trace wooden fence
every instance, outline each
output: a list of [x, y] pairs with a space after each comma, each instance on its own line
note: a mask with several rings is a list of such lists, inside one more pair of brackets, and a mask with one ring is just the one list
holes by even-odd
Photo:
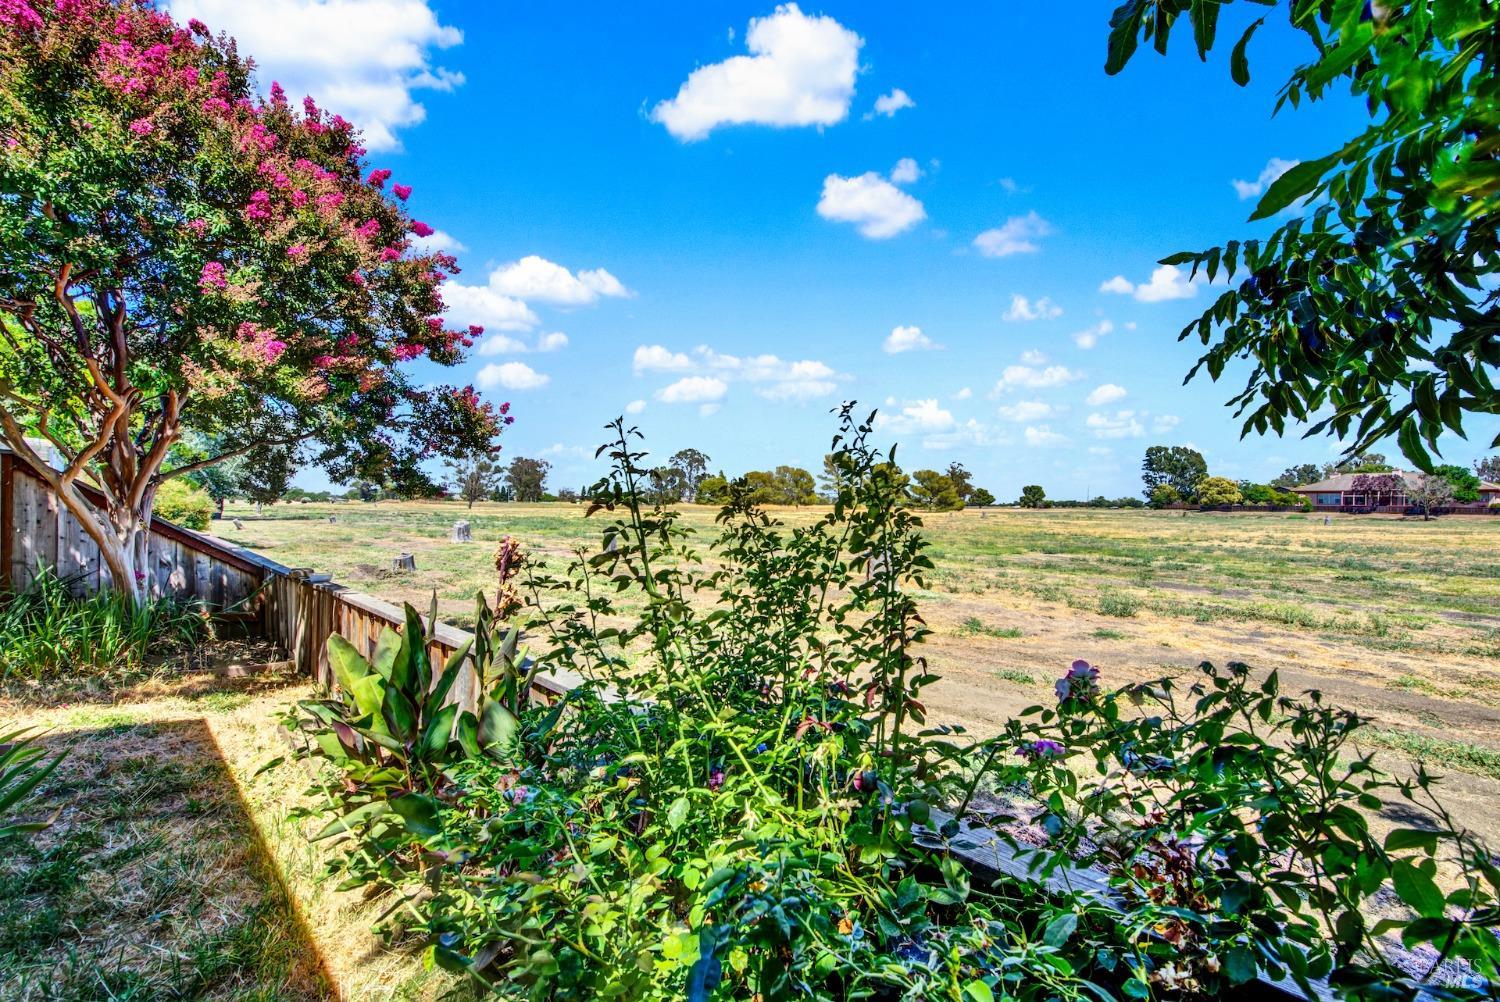
[[[383, 628], [405, 626], [403, 608], [323, 579], [308, 569], [291, 569], [259, 554], [155, 518], [148, 547], [151, 594], [197, 602], [246, 622], [256, 634], [281, 646], [298, 671], [326, 683], [332, 681], [325, 645], [330, 634], [339, 633], [370, 657]], [[25, 588], [41, 570], [51, 569], [77, 594], [88, 594], [111, 585], [109, 573], [91, 537], [26, 461], [6, 450], [0, 452], [0, 587]], [[440, 622], [433, 628], [430, 655], [441, 664], [472, 638], [472, 634]], [[557, 698], [580, 681], [571, 672], [557, 671], [537, 676], [535, 687], [545, 699]], [[471, 710], [476, 705], [480, 682], [472, 666], [456, 680], [450, 699]], [[102, 509], [103, 498], [85, 486], [84, 495]]]

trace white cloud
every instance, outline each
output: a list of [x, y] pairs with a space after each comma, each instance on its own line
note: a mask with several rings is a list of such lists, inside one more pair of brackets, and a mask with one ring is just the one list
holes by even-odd
[[459, 324], [476, 324], [491, 330], [519, 331], [532, 329], [540, 323], [539, 318], [523, 301], [498, 293], [490, 286], [471, 286], [449, 281], [442, 288], [442, 296], [446, 305], [446, 315]]
[[704, 403], [699, 406], [698, 411], [699, 416], [704, 418], [709, 417], [716, 413], [721, 409], [721, 405], [717, 403]]
[[1045, 365], [1049, 358], [1041, 351], [1034, 349], [1029, 349], [1022, 352], [1020, 356], [1020, 360], [1023, 364], [1033, 366]]
[[714, 377], [688, 376], [671, 384], [658, 392], [657, 398], [666, 403], [699, 403], [719, 400], [727, 393], [727, 384], [722, 380]]
[[[741, 357], [717, 352], [706, 346], [698, 346], [691, 354], [675, 352], [659, 345], [637, 347], [632, 365], [638, 375], [647, 372], [682, 372], [708, 378], [723, 385], [736, 381], [753, 384], [756, 394], [772, 400], [807, 400], [835, 392], [839, 381], [846, 378], [821, 361], [813, 360], [788, 361], [771, 354]], [[688, 378], [678, 383], [689, 383]]]
[[1053, 432], [1049, 426], [1027, 426], [1024, 430], [1024, 438], [1027, 445], [1035, 447], [1064, 444], [1068, 441], [1067, 437], [1061, 434]]
[[1003, 419], [1018, 423], [1025, 423], [1037, 421], [1052, 417], [1058, 413], [1058, 409], [1052, 405], [1042, 401], [1033, 400], [1031, 401], [1020, 401], [1014, 404], [1003, 405], [998, 408], [998, 413]]
[[900, 159], [890, 172], [889, 179], [893, 184], [906, 184], [914, 182], [922, 177], [923, 173], [920, 167], [914, 159], [908, 157]]
[[569, 344], [569, 338], [562, 331], [540, 334], [533, 346], [520, 339], [503, 334], [488, 335], [479, 346], [478, 353], [483, 356], [488, 356], [534, 352], [543, 353], [560, 350]]
[[1017, 254], [1037, 252], [1041, 248], [1036, 241], [1054, 231], [1052, 226], [1034, 211], [1030, 211], [1027, 215], [1011, 217], [1002, 226], [984, 231], [974, 238], [973, 245], [986, 257], [998, 258]]
[[966, 386], [962, 388], [956, 393], [954, 395], [954, 399], [959, 400], [966, 400], [972, 398], [972, 389]]
[[444, 230], [436, 229], [429, 236], [421, 237], [415, 237], [411, 239], [412, 246], [420, 253], [440, 252], [457, 255], [464, 252], [469, 248]]
[[1096, 438], [1107, 439], [1116, 439], [1130, 437], [1141, 437], [1145, 430], [1140, 418], [1145, 415], [1138, 415], [1132, 410], [1120, 410], [1111, 415], [1098, 412], [1090, 414], [1086, 420], [1087, 427], [1091, 429]]
[[1161, 433], [1175, 429], [1182, 421], [1179, 416], [1168, 414], [1156, 415], [1153, 421], [1153, 431]]
[[925, 208], [919, 200], [898, 188], [890, 181], [872, 171], [856, 177], [846, 177], [836, 174], [826, 175], [817, 209], [818, 214], [826, 219], [855, 224], [862, 235], [870, 239], [887, 239], [907, 230], [926, 218]]
[[595, 302], [601, 297], [625, 298], [633, 295], [618, 279], [605, 269], [584, 269], [575, 274], [565, 267], [536, 255], [529, 255], [494, 270], [490, 275], [489, 284], [498, 293], [529, 301], [539, 301], [562, 305], [583, 305]]
[[1136, 300], [1147, 303], [1189, 298], [1196, 295], [1196, 282], [1189, 281], [1186, 273], [1176, 265], [1159, 265], [1153, 271], [1148, 281], [1137, 285], [1118, 275], [1101, 284], [1100, 292], [1133, 295]]
[[893, 88], [889, 93], [878, 97], [874, 103], [873, 110], [865, 115], [866, 120], [873, 118], [876, 114], [892, 117], [900, 110], [915, 107], [915, 101], [901, 88]]
[[1298, 165], [1299, 161], [1272, 157], [1254, 181], [1235, 179], [1230, 182], [1241, 201], [1261, 196], [1266, 189], [1288, 170]]
[[512, 361], [504, 363], [489, 363], [479, 370], [476, 377], [477, 385], [484, 389], [532, 390], [545, 386], [550, 382], [550, 377], [534, 370], [524, 363]]
[[941, 407], [937, 399], [923, 399], [905, 403], [895, 415], [881, 412], [876, 415], [875, 425], [878, 429], [896, 434], [926, 433], [946, 431], [955, 427], [956, 423], [951, 412]]
[[988, 426], [974, 419], [970, 419], [943, 430], [925, 434], [920, 441], [922, 448], [932, 450], [950, 450], [961, 447], [985, 447], [1009, 444], [1009, 439], [1002, 435], [998, 435]]
[[1056, 387], [1082, 378], [1083, 374], [1059, 365], [1040, 367], [1029, 365], [1012, 365], [1005, 368], [995, 388], [996, 393], [1018, 388], [1039, 389]]
[[1057, 306], [1047, 297], [1042, 297], [1033, 303], [1025, 295], [1013, 294], [1010, 306], [1002, 317], [1007, 321], [1020, 322], [1055, 319], [1063, 313], [1062, 308]]
[[260, 84], [281, 83], [293, 101], [311, 94], [323, 108], [342, 114], [362, 129], [366, 146], [377, 151], [401, 148], [395, 131], [422, 122], [427, 112], [412, 96], [415, 90], [450, 91], [463, 82], [463, 75], [432, 65], [430, 51], [458, 45], [464, 38], [458, 28], [442, 25], [428, 0], [170, 0], [170, 14], [182, 23], [194, 17], [236, 38], [241, 53], [255, 56]]
[[642, 399], [635, 399], [626, 404], [625, 409], [626, 413], [634, 415], [644, 412], [647, 406], [647, 402]]
[[660, 345], [638, 346], [633, 355], [633, 368], [636, 374], [651, 371], [683, 371], [691, 368], [693, 364], [687, 355], [682, 353], [675, 353]]
[[1106, 383], [1097, 387], [1087, 395], [1085, 402], [1090, 406], [1100, 406], [1120, 400], [1127, 396], [1128, 392], [1124, 387], [1111, 383]]
[[1114, 330], [1114, 324], [1105, 318], [1095, 325], [1082, 331], [1076, 332], [1072, 335], [1072, 340], [1081, 349], [1088, 350], [1096, 346], [1100, 338]]
[[917, 326], [896, 326], [884, 341], [882, 347], [884, 352], [888, 354], [895, 354], [915, 350], [928, 350], [938, 347]]
[[699, 141], [720, 125], [755, 124], [778, 126], [833, 125], [845, 119], [855, 90], [859, 50], [864, 40], [828, 16], [805, 16], [795, 2], [779, 5], [770, 16], [751, 19], [745, 38], [749, 55], [740, 55], [693, 70], [674, 98], [657, 103], [649, 116], [681, 141]]
[[482, 356], [489, 356], [525, 353], [529, 347], [521, 340], [502, 334], [494, 334], [486, 337], [479, 346], [478, 354]]

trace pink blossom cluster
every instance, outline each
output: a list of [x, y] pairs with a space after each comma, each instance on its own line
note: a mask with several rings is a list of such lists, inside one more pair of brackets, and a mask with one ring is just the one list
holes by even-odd
[[199, 280], [199, 287], [206, 292], [212, 289], [226, 289], [228, 285], [224, 264], [217, 261], [208, 261], [202, 267]]
[[1061, 701], [1072, 699], [1083, 701], [1090, 701], [1098, 692], [1099, 669], [1080, 659], [1073, 662], [1069, 670], [1055, 685], [1056, 697]]
[[247, 346], [253, 357], [267, 364], [275, 364], [288, 347], [285, 342], [276, 337], [275, 333], [250, 322], [246, 322], [239, 325], [237, 333], [241, 341]]

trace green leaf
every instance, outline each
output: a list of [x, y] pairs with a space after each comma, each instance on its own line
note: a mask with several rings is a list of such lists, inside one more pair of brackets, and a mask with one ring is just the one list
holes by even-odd
[[404, 648], [404, 635], [389, 627], [384, 627], [380, 633], [371, 663], [371, 667], [388, 681], [393, 681], [398, 685], [404, 685], [408, 668], [406, 663], [409, 653]]
[[459, 674], [465, 667], [465, 659], [472, 644], [472, 640], [463, 645], [448, 659], [442, 672], [432, 690], [427, 694], [425, 705], [427, 714], [432, 715], [442, 706]]
[[1232, 985], [1244, 984], [1257, 977], [1258, 967], [1253, 950], [1242, 944], [1236, 944], [1224, 954], [1224, 970]]
[[402, 818], [407, 831], [425, 840], [441, 834], [442, 830], [439, 818], [437, 802], [432, 798], [416, 793], [406, 793], [390, 801], [390, 807]]
[[364, 657], [346, 640], [338, 634], [331, 634], [327, 641], [326, 647], [329, 660], [340, 688], [352, 696], [356, 682], [371, 673], [371, 667]]
[[427, 634], [423, 627], [420, 615], [411, 604], [407, 603], [405, 607], [406, 617], [405, 636], [409, 651], [411, 684], [417, 692], [426, 693], [431, 685], [431, 665], [427, 642]]
[[1043, 944], [1056, 948], [1060, 948], [1066, 944], [1076, 930], [1078, 923], [1078, 917], [1075, 913], [1069, 912], [1058, 915], [1049, 922], [1042, 936]]
[[669, 827], [675, 830], [681, 827], [686, 820], [690, 808], [690, 804], [686, 797], [678, 797], [671, 805], [668, 812], [667, 820]]
[[983, 981], [978, 979], [972, 979], [963, 986], [963, 993], [965, 998], [974, 1002], [993, 1002], [994, 998], [993, 989]]
[[1425, 918], [1441, 918], [1444, 912], [1445, 898], [1430, 874], [1409, 860], [1402, 859], [1395, 862], [1392, 874], [1393, 887], [1398, 897]]
[[1254, 34], [1264, 22], [1263, 16], [1249, 25], [1231, 51], [1230, 65], [1231, 77], [1238, 86], [1247, 86], [1250, 80], [1250, 74], [1246, 51], [1249, 43]]
[[485, 754], [500, 760], [510, 758], [519, 728], [519, 721], [504, 705], [494, 700], [487, 700], [479, 724], [479, 743]]
[[381, 800], [366, 804], [336, 819], [312, 837], [311, 841], [316, 841], [349, 831], [355, 826], [365, 823], [375, 818], [391, 813], [391, 806], [387, 801]]
[[423, 736], [421, 748], [422, 757], [429, 761], [438, 761], [443, 757], [453, 733], [455, 719], [459, 711], [458, 705], [450, 704], [443, 707], [432, 716]]
[[1319, 159], [1300, 163], [1286, 171], [1272, 183], [1249, 218], [1253, 221], [1269, 217], [1285, 208], [1314, 190], [1325, 173], [1339, 162], [1340, 154], [1335, 153]]
[[1395, 852], [1412, 848], [1420, 848], [1429, 854], [1435, 851], [1439, 833], [1435, 831], [1415, 829], [1395, 829], [1389, 833], [1383, 846], [1387, 852]]
[[458, 718], [455, 728], [455, 737], [467, 758], [478, 759], [482, 753], [478, 737], [478, 720], [472, 712], [463, 711]]

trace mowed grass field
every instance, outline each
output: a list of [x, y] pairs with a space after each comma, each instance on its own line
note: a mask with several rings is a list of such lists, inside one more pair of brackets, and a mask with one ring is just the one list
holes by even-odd
[[[1500, 790], [1500, 517], [1450, 517], [1428, 522], [1389, 517], [1284, 514], [995, 509], [923, 516], [936, 568], [921, 599], [934, 635], [927, 654], [943, 681], [928, 692], [929, 720], [962, 723], [979, 733], [993, 732], [1016, 710], [1046, 698], [1054, 681], [1075, 657], [1096, 663], [1110, 685], [1188, 671], [1202, 661], [1238, 661], [1281, 673], [1284, 691], [1323, 690], [1331, 700], [1375, 718], [1372, 740], [1397, 754], [1420, 755], [1445, 770], [1496, 782], [1485, 796]], [[258, 517], [249, 506], [234, 505], [213, 532], [286, 564], [333, 572], [336, 581], [360, 591], [425, 607], [436, 589], [444, 618], [461, 626], [471, 621], [474, 592], [494, 589], [493, 552], [498, 538], [508, 533], [559, 570], [577, 546], [597, 546], [599, 529], [570, 504], [381, 503], [275, 505]], [[681, 513], [705, 547], [714, 536], [714, 509], [685, 506]], [[391, 576], [390, 559], [403, 551], [415, 554], [416, 573]], [[461, 517], [471, 522], [474, 543], [449, 543], [450, 526]], [[776, 514], [792, 524], [818, 518], [820, 509], [787, 509]]]

